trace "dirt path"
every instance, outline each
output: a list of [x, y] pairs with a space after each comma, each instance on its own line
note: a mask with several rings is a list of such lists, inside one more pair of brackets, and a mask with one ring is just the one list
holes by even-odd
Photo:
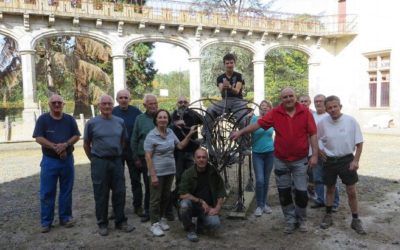
[[[75, 184], [73, 198], [73, 212], [78, 224], [74, 228], [64, 229], [55, 221], [55, 226], [49, 234], [39, 233], [39, 202], [38, 198], [39, 182], [38, 176], [40, 156], [39, 147], [32, 143], [10, 145], [0, 144], [0, 249], [168, 249], [187, 249], [191, 248], [210, 249], [400, 249], [400, 156], [398, 152], [399, 136], [365, 135], [366, 141], [362, 158], [359, 184], [360, 214], [368, 233], [366, 236], [359, 236], [349, 228], [350, 219], [344, 188], [341, 189], [341, 205], [338, 213], [334, 213], [335, 225], [327, 230], [321, 230], [318, 226], [323, 215], [323, 210], [309, 209], [309, 232], [305, 234], [297, 232], [292, 235], [283, 235], [283, 217], [279, 205], [275, 183], [270, 188], [273, 213], [259, 218], [249, 215], [247, 220], [231, 220], [226, 218], [226, 213], [222, 217], [223, 226], [218, 235], [202, 235], [199, 243], [189, 243], [186, 238], [179, 221], [170, 222], [171, 229], [163, 238], [153, 238], [149, 230], [149, 224], [140, 223], [138, 217], [133, 214], [131, 203], [131, 191], [127, 192], [127, 200], [126, 213], [130, 222], [136, 226], [136, 230], [129, 234], [121, 233], [112, 229], [108, 237], [97, 236], [95, 220], [93, 195], [89, 169], [81, 147], [77, 147], [75, 154], [77, 163]], [[128, 191], [130, 186], [127, 181]]]

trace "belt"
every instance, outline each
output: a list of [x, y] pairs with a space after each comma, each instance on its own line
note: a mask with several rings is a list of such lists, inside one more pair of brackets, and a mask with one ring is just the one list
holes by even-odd
[[348, 155], [336, 157], [335, 156], [331, 157], [332, 156], [327, 156], [327, 161], [332, 162], [336, 162], [351, 158], [352, 156], [353, 158], [353, 154], [348, 154]]
[[101, 159], [110, 160], [114, 160], [118, 158], [120, 158], [120, 156], [99, 156], [92, 154], [92, 157], [95, 157]]

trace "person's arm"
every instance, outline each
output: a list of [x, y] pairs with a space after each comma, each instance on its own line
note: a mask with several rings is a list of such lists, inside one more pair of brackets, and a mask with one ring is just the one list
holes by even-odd
[[312, 155], [309, 160], [308, 163], [308, 164], [310, 168], [314, 168], [317, 164], [318, 160], [318, 154], [319, 150], [318, 143], [317, 134], [315, 134], [310, 136], [310, 142], [312, 150]]
[[253, 123], [255, 124], [250, 124], [245, 127], [242, 129], [238, 131], [235, 131], [231, 133], [230, 137], [232, 140], [236, 140], [243, 135], [250, 133], [256, 130], [261, 127], [258, 123]]
[[237, 81], [235, 86], [234, 88], [230, 88], [230, 91], [235, 94], [239, 94], [243, 86], [242, 82], [241, 81]]
[[349, 170], [353, 171], [357, 171], [359, 168], [359, 162], [361, 155], [363, 147], [363, 142], [359, 142], [361, 143], [356, 144], [356, 150], [353, 161], [350, 164]]
[[159, 182], [158, 179], [157, 174], [153, 165], [152, 157], [153, 153], [154, 152], [148, 151], [146, 151], [145, 154], [145, 158], [149, 174], [151, 178], [151, 185], [156, 186], [158, 186]]
[[136, 119], [132, 132], [130, 144], [132, 152], [132, 157], [134, 161], [134, 164], [136, 168], [141, 168], [142, 166], [142, 165], [141, 161], [137, 155], [138, 148], [139, 144], [139, 132], [140, 128], [139, 123], [139, 119]]
[[89, 160], [91, 160], [91, 141], [85, 140], [83, 146], [85, 153]]
[[210, 208], [209, 213], [208, 211], [208, 215], [218, 215], [222, 207], [224, 200], [224, 198], [218, 198], [217, 201], [217, 203], [215, 207], [214, 208]]
[[184, 139], [177, 144], [176, 143], [176, 147], [180, 150], [184, 149], [187, 145], [189, 142], [192, 135], [197, 132], [197, 125], [193, 125], [195, 126], [192, 126], [189, 132]]

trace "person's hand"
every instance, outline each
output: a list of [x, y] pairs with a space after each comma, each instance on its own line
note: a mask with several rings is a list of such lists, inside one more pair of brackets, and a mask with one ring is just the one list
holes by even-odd
[[155, 175], [151, 175], [151, 185], [155, 187], [157, 187], [159, 185], [159, 181], [157, 176]]
[[138, 169], [142, 168], [142, 164], [140, 159], [135, 159], [134, 162], [134, 166]]
[[359, 167], [359, 162], [355, 160], [353, 160], [350, 164], [349, 170], [352, 171], [357, 171]]
[[67, 151], [65, 150], [63, 151], [59, 154], [60, 158], [60, 159], [65, 160], [67, 157]]
[[192, 135], [197, 132], [198, 125], [195, 125], [191, 126], [189, 134]]
[[239, 131], [235, 131], [230, 134], [230, 139], [232, 140], [236, 140], [241, 136], [241, 132]]
[[327, 156], [325, 152], [323, 150], [319, 150], [319, 156], [322, 160], [324, 163], [327, 159]]
[[53, 146], [53, 150], [59, 155], [64, 151], [65, 151], [68, 146], [68, 144], [66, 143], [57, 143], [59, 144], [54, 144]]
[[207, 203], [203, 200], [201, 200], [201, 205], [204, 212], [204, 213], [208, 215], [209, 214], [210, 208]]
[[210, 208], [208, 214], [208, 215], [213, 216], [214, 215], [218, 215], [220, 210], [221, 209], [215, 208]]
[[226, 78], [224, 78], [223, 81], [223, 88], [226, 89], [230, 89], [231, 87], [231, 85], [229, 81], [228, 82]]
[[308, 162], [309, 169], [310, 167], [311, 169], [315, 167], [317, 165], [318, 161], [318, 156], [317, 154], [313, 154], [310, 158]]

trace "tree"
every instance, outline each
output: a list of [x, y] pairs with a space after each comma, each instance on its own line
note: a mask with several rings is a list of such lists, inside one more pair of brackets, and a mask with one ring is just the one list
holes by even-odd
[[154, 67], [154, 61], [150, 60], [151, 55], [154, 48], [154, 45], [151, 43], [139, 43], [131, 46], [128, 50], [128, 56], [126, 60], [126, 71], [127, 85], [132, 91], [133, 98], [140, 98], [146, 93], [152, 91], [152, 82], [157, 72], [157, 71]]
[[201, 6], [204, 8], [203, 11], [210, 12], [223, 12], [227, 15], [240, 15], [263, 16], [265, 12], [276, 0], [270, 0], [266, 3], [260, 0], [201, 0]]
[[170, 72], [167, 74], [157, 74], [152, 84], [153, 86], [153, 93], [156, 94], [154, 91], [161, 89], [168, 89], [169, 91], [169, 97], [176, 97], [176, 98], [183, 95], [188, 97], [190, 95], [189, 90], [190, 90], [189, 83], [189, 72], [187, 71], [180, 72], [178, 71], [172, 71], [174, 72]]
[[271, 101], [275, 105], [280, 102], [280, 93], [281, 89], [288, 86], [293, 87], [298, 95], [308, 94], [308, 58], [306, 54], [300, 51], [292, 49], [280, 49], [276, 49], [272, 51], [266, 56], [265, 73], [266, 92], [265, 95], [267, 99]]

